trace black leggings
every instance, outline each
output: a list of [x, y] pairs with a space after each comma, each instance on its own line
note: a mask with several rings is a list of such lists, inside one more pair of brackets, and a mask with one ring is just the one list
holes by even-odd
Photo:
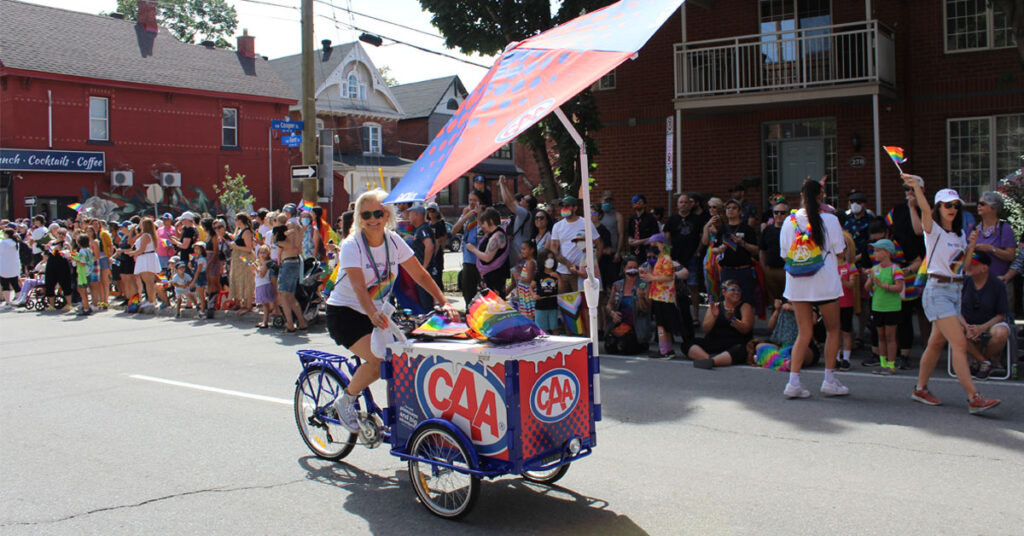
[[48, 266], [44, 276], [45, 297], [54, 297], [56, 285], [60, 285], [62, 293], [66, 296], [70, 295], [74, 292], [75, 288], [72, 283], [70, 271], [65, 268], [57, 267], [51, 271]]

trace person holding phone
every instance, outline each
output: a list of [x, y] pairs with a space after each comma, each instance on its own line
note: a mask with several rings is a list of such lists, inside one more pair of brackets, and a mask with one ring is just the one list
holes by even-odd
[[740, 202], [734, 198], [724, 202], [725, 215], [712, 243], [713, 253], [721, 256], [719, 263], [721, 270], [721, 280], [734, 280], [741, 287], [743, 303], [753, 304], [755, 299], [756, 277], [754, 265], [759, 254], [755, 231], [747, 222], [743, 221]]

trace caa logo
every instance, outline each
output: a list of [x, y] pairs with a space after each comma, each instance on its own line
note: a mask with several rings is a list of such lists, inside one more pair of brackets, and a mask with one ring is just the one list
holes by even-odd
[[448, 420], [467, 433], [481, 455], [492, 456], [506, 450], [505, 437], [507, 430], [507, 418], [503, 396], [504, 386], [500, 378], [482, 364], [454, 365], [435, 356], [426, 359], [420, 364], [416, 376], [416, 391], [420, 406], [430, 417]]
[[532, 107], [510, 122], [498, 135], [495, 140], [496, 143], [504, 143], [523, 132], [533, 124], [543, 118], [554, 106], [554, 99], [546, 99]]
[[558, 422], [570, 414], [579, 401], [580, 387], [579, 379], [568, 369], [554, 369], [541, 376], [535, 384], [531, 392], [530, 399], [531, 410], [536, 417], [543, 422], [548, 423]]

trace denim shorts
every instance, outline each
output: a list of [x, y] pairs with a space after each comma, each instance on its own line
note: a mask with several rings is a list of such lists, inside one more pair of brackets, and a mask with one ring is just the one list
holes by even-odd
[[702, 260], [695, 251], [686, 268], [688, 269], [689, 275], [687, 280], [687, 284], [692, 287], [697, 287], [703, 278], [702, 273], [703, 267]]
[[535, 309], [535, 321], [542, 330], [549, 333], [559, 329], [558, 323], [559, 311], [556, 307], [556, 309]]
[[926, 317], [930, 322], [949, 317], [956, 317], [960, 316], [962, 293], [962, 282], [943, 283], [929, 278], [922, 296], [923, 307]]
[[281, 261], [278, 276], [278, 292], [294, 294], [297, 288], [302, 264], [297, 257], [292, 257]]

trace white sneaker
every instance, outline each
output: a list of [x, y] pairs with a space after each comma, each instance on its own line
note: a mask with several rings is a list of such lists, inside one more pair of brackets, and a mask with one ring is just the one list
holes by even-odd
[[787, 383], [786, 387], [784, 391], [784, 396], [790, 399], [797, 398], [810, 398], [810, 392], [804, 388]]
[[820, 392], [826, 396], [847, 396], [850, 392], [849, 388], [841, 384], [838, 380], [834, 380], [834, 382], [823, 381], [821, 385]]
[[339, 420], [344, 427], [353, 433], [358, 433], [360, 430], [358, 419], [358, 413], [355, 402], [356, 398], [343, 395], [335, 400], [333, 405]]

